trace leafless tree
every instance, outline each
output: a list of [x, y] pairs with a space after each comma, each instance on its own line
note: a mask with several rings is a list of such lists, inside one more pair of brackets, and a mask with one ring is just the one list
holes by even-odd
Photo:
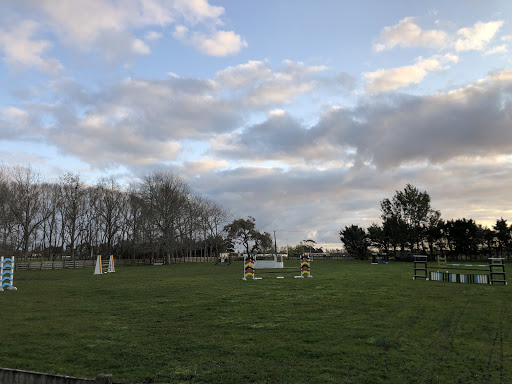
[[32, 237], [37, 231], [42, 222], [46, 219], [45, 215], [47, 212], [43, 210], [41, 202], [42, 196], [41, 178], [40, 174], [31, 167], [15, 166], [10, 169], [8, 187], [10, 191], [8, 195], [8, 207], [16, 226], [19, 230], [18, 235], [18, 247], [23, 253], [26, 262], [28, 259], [30, 247]]
[[113, 177], [100, 179], [97, 185], [96, 192], [96, 197], [94, 204], [96, 215], [99, 221], [105, 242], [107, 246], [107, 254], [110, 255], [112, 253], [113, 241], [123, 225], [122, 221], [123, 217], [124, 202], [126, 198], [126, 195], [122, 193], [119, 185]]
[[82, 233], [83, 229], [83, 224], [82, 219], [85, 213], [85, 199], [87, 192], [85, 185], [78, 174], [67, 173], [61, 177], [60, 186], [62, 200], [61, 209], [63, 242], [65, 241], [69, 249], [71, 258], [74, 262], [75, 257], [77, 241]]
[[41, 187], [42, 196], [41, 201], [41, 208], [43, 211], [44, 220], [41, 227], [41, 251], [46, 251], [48, 258], [48, 260], [55, 259], [58, 241], [59, 227], [60, 223], [58, 219], [58, 212], [61, 202], [61, 198], [59, 186], [57, 184], [49, 183], [44, 183]]
[[168, 171], [159, 171], [143, 177], [138, 189], [144, 211], [148, 218], [150, 223], [157, 231], [159, 238], [159, 244], [166, 257], [167, 263], [171, 263], [171, 254], [176, 252], [176, 241], [178, 225], [178, 220], [184, 209], [189, 191], [188, 185], [178, 176]]

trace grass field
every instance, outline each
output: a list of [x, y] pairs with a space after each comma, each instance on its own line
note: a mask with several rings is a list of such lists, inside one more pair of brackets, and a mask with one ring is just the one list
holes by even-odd
[[242, 281], [242, 262], [236, 262], [229, 266], [197, 263], [162, 266], [118, 267], [115, 274], [95, 276], [92, 269], [16, 272], [14, 282], [19, 291], [0, 292], [0, 366], [92, 378], [99, 373], [112, 373], [115, 381], [142, 383], [469, 383], [512, 383], [512, 291], [509, 286], [470, 285], [412, 280], [412, 263], [392, 263], [380, 265], [354, 261], [312, 261], [312, 279], [276, 279], [274, 274], [257, 281]]

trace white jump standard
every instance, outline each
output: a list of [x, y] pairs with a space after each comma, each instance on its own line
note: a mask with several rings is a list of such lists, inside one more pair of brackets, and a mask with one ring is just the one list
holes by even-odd
[[114, 260], [112, 254], [109, 259], [108, 266], [106, 264], [104, 268], [108, 270], [104, 272], [103, 269], [102, 260], [101, 255], [98, 255], [94, 273], [95, 275], [107, 273], [114, 273], [115, 271]]

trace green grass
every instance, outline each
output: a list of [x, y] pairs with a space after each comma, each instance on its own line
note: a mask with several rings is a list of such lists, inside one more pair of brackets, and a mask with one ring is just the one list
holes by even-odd
[[312, 263], [312, 279], [275, 279], [275, 273], [257, 281], [242, 281], [242, 262], [227, 266], [199, 263], [164, 266], [118, 267], [115, 274], [95, 276], [92, 269], [16, 272], [14, 281], [18, 292], [0, 292], [0, 366], [83, 377], [94, 377], [100, 372], [112, 373], [115, 381], [158, 383], [420, 383], [512, 383], [512, 294], [509, 286], [469, 285], [412, 280], [412, 263], [392, 263], [385, 265], [372, 265], [368, 262], [317, 261]]

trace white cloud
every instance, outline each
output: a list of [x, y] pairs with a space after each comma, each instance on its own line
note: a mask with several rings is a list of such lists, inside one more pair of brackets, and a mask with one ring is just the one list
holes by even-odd
[[475, 23], [472, 28], [462, 28], [457, 31], [457, 35], [461, 36], [455, 43], [455, 47], [456, 51], [483, 50], [486, 46], [494, 37], [504, 23], [503, 21], [495, 21], [486, 23], [480, 22]]
[[268, 63], [260, 61], [251, 61], [236, 66], [232, 66], [220, 71], [216, 75], [216, 80], [222, 85], [234, 89], [240, 89], [252, 86], [266, 80], [271, 79], [273, 75], [272, 71], [269, 67]]
[[154, 31], [150, 31], [146, 33], [144, 37], [146, 41], [154, 41], [158, 40], [163, 37], [162, 33], [161, 33]]
[[188, 37], [187, 36], [189, 30], [186, 26], [182, 25], [177, 25], [173, 33], [173, 37], [179, 40], [184, 40]]
[[365, 90], [372, 95], [395, 90], [406, 87], [412, 84], [417, 84], [421, 82], [429, 72], [436, 71], [445, 70], [449, 68], [448, 63], [454, 63], [458, 62], [458, 57], [451, 54], [435, 55], [429, 58], [425, 59], [421, 57], [417, 59], [414, 65], [405, 66], [388, 69], [382, 69], [372, 72], [367, 72], [362, 75], [366, 78]]
[[225, 11], [223, 7], [210, 5], [207, 0], [176, 0], [175, 5], [176, 9], [180, 12], [189, 23], [193, 25], [195, 24], [204, 22], [209, 20], [216, 24], [222, 25], [220, 18], [224, 13]]
[[0, 29], [0, 45], [4, 54], [4, 59], [8, 65], [15, 69], [24, 68], [35, 68], [43, 72], [50, 74], [57, 74], [63, 70], [63, 66], [58, 60], [50, 58], [46, 58], [46, 53], [53, 45], [48, 41], [34, 38], [40, 28], [39, 24], [32, 21], [24, 21], [17, 25], [11, 26], [8, 31]]
[[[492, 40], [504, 23], [503, 21], [477, 22], [473, 26], [459, 29], [454, 36], [440, 29], [424, 30], [414, 22], [414, 18], [410, 17], [406, 17], [393, 26], [388, 26], [383, 29], [380, 35], [380, 42], [374, 44], [374, 50], [378, 52], [391, 49], [398, 46], [403, 47], [424, 47], [440, 49], [454, 48], [456, 51], [483, 50], [490, 41]], [[507, 36], [505, 36], [502, 40], [507, 40]]]
[[348, 81], [337, 81], [332, 74], [328, 74], [327, 66], [309, 66], [301, 62], [296, 62], [289, 60], [284, 60], [280, 68], [273, 70], [268, 62], [253, 61], [233, 67], [229, 67], [216, 73], [216, 81], [222, 87], [227, 87], [236, 92], [236, 96], [246, 107], [255, 108], [277, 107], [281, 105], [290, 103], [301, 95], [311, 92], [317, 89], [328, 89], [335, 84], [341, 85], [336, 90], [347, 87], [352, 83]]
[[248, 46], [247, 42], [241, 38], [241, 36], [231, 31], [216, 31], [210, 34], [195, 33], [187, 39], [185, 36], [183, 40], [187, 41], [204, 54], [212, 56], [226, 56], [236, 54], [243, 48]]
[[501, 53], [508, 53], [508, 49], [506, 45], [498, 45], [500, 46], [496, 46], [490, 49], [485, 52], [485, 55], [489, 55]]
[[28, 117], [28, 116], [27, 112], [15, 107], [10, 107], [0, 110], [0, 113], [4, 116], [9, 119], [23, 119]]
[[[109, 61], [124, 60], [130, 56], [150, 53], [150, 49], [142, 38], [147, 42], [161, 38], [162, 34], [153, 30], [143, 31], [152, 28], [164, 28], [174, 24], [178, 25], [173, 36], [190, 44], [204, 54], [216, 56], [233, 55], [248, 45], [236, 32], [216, 29], [223, 24], [221, 17], [225, 11], [223, 7], [210, 5], [207, 0], [176, 0], [171, 2], [164, 0], [126, 0], [122, 2], [111, 0], [80, 0], [57, 2], [50, 0], [35, 1], [31, 0], [20, 0], [20, 2], [11, 2], [10, 14], [27, 18], [27, 14], [45, 26], [47, 32], [54, 35], [57, 40], [83, 52], [100, 51]], [[51, 47], [49, 41], [33, 38], [37, 23], [26, 20], [23, 25], [25, 32], [13, 42], [10, 41], [11, 32], [2, 32], [4, 50], [9, 61], [15, 62], [47, 72], [56, 73], [63, 67], [54, 59], [42, 59], [42, 55]], [[145, 34], [139, 37], [138, 33]]]
[[97, 0], [77, 0], [70, 2], [62, 2], [56, 3], [51, 0], [44, 0], [32, 5], [40, 8], [51, 20], [54, 26], [63, 33], [61, 37], [83, 45], [89, 45], [101, 39], [103, 33], [107, 31], [118, 32], [150, 26], [166, 26], [174, 21], [173, 9], [164, 2], [153, 0], [142, 1], [138, 0], [126, 0], [121, 5], [111, 1]]
[[134, 39], [132, 43], [133, 52], [140, 54], [148, 54], [152, 51], [151, 50], [148, 45], [141, 40], [139, 39]]
[[286, 114], [286, 112], [284, 110], [280, 109], [274, 109], [270, 111], [269, 112], [269, 116], [282, 116]]
[[207, 157], [196, 160], [186, 161], [184, 164], [184, 169], [186, 173], [191, 175], [208, 173], [220, 169], [225, 168], [229, 166], [228, 162], [224, 160], [219, 160]]
[[289, 104], [299, 96], [313, 90], [316, 84], [313, 80], [308, 80], [300, 82], [296, 82], [285, 79], [274, 79], [264, 83], [250, 90], [245, 94], [243, 98], [247, 105], [256, 108], [262, 106], [268, 107], [266, 106]]
[[509, 96], [512, 89], [512, 71], [503, 71], [491, 74], [486, 78], [453, 91], [424, 96], [395, 95], [388, 98], [373, 98], [352, 108], [332, 108], [324, 113], [315, 125], [307, 126], [297, 118], [287, 113], [270, 113], [264, 122], [247, 127], [243, 130], [226, 134], [211, 141], [211, 148], [220, 158], [253, 161], [281, 161], [293, 168], [304, 163], [318, 167], [327, 167], [338, 162], [338, 167], [357, 169], [366, 164], [383, 170], [404, 166], [431, 164], [443, 164], [457, 158], [476, 159], [482, 164], [485, 158], [504, 157], [511, 165], [512, 135], [510, 128], [510, 112], [511, 104]]
[[433, 48], [444, 48], [448, 43], [448, 37], [447, 33], [441, 30], [424, 30], [416, 24], [414, 22], [414, 18], [410, 17], [406, 17], [400, 21], [397, 25], [385, 27], [380, 35], [382, 42], [374, 45], [374, 49], [378, 52], [394, 48], [396, 46], [408, 47], [417, 46], [421, 46]]

